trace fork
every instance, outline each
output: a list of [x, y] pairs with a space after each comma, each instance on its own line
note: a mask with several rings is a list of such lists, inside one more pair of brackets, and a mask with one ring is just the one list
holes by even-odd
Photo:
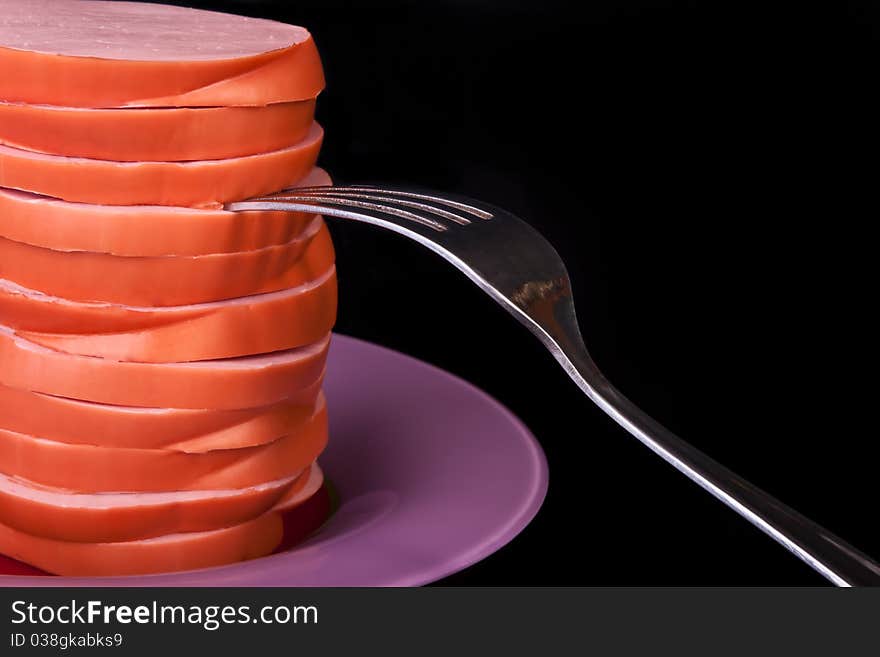
[[577, 323], [569, 277], [560, 256], [543, 236], [510, 212], [454, 194], [415, 191], [403, 188], [360, 186], [299, 187], [225, 206], [230, 211], [266, 210], [307, 212], [366, 223], [406, 236], [447, 260], [532, 332], [542, 342], [588, 398], [649, 449], [794, 554], [837, 586], [880, 585], [880, 565], [868, 556], [753, 485], [667, 430], [625, 397], [600, 372], [586, 348]]

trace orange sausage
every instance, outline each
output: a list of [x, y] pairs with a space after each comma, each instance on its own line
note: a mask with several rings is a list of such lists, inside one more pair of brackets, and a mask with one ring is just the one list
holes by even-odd
[[39, 485], [80, 493], [215, 490], [249, 487], [298, 474], [306, 469], [320, 454], [327, 442], [327, 421], [326, 404], [321, 399], [312, 416], [292, 433], [266, 445], [193, 454], [169, 450], [150, 450], [127, 448], [112, 448], [61, 443], [0, 429], [0, 473], [32, 482]]
[[7, 328], [0, 326], [0, 385], [87, 401], [131, 406], [227, 410], [269, 405], [291, 398], [323, 377], [330, 338], [296, 349], [264, 355], [190, 363], [130, 363], [57, 352], [17, 337]]
[[322, 382], [320, 378], [311, 385], [301, 389], [284, 401], [267, 406], [234, 410], [201, 410], [121, 406], [88, 402], [12, 388], [0, 384], [0, 428], [23, 434], [40, 436], [52, 441], [108, 447], [127, 447], [139, 449], [167, 449], [195, 453], [213, 450], [230, 449], [266, 444], [292, 432], [313, 414]]
[[283, 537], [283, 523], [281, 514], [270, 511], [244, 523], [212, 531], [180, 533], [142, 540], [108, 543], [87, 543], [62, 541], [28, 534], [0, 523], [0, 552], [50, 573], [65, 576], [114, 576], [170, 572], [218, 566], [268, 555], [279, 546]]
[[284, 291], [201, 305], [217, 307], [187, 321], [134, 331], [96, 334], [85, 333], [75, 334], [42, 333], [17, 330], [17, 334], [32, 342], [65, 353], [103, 357], [122, 361], [158, 363], [195, 361], [228, 358], [291, 349], [318, 341], [330, 332], [335, 321], [337, 298], [335, 267], [316, 281]]
[[324, 86], [323, 72], [313, 40], [305, 29], [269, 21], [185, 8], [118, 2], [72, 2], [36, 0], [0, 0], [0, 10], [8, 27], [0, 32], [0, 97], [8, 101], [86, 107], [151, 106], [157, 107], [192, 106], [258, 105], [315, 98]]
[[[293, 309], [287, 309], [288, 305], [296, 306], [302, 302], [301, 297], [310, 294], [322, 296], [335, 288], [335, 267], [331, 264], [328, 270], [316, 274], [301, 285], [278, 292], [268, 293], [235, 299], [180, 306], [129, 306], [97, 302], [78, 302], [47, 295], [0, 279], [0, 315], [8, 326], [21, 332], [60, 334], [134, 333], [179, 324], [216, 321], [218, 326], [237, 317], [259, 322], [264, 320], [267, 312], [292, 316]], [[214, 321], [206, 319], [215, 313], [219, 317]]]
[[[84, 251], [129, 256], [201, 255], [249, 251], [286, 243], [296, 237], [309, 223], [313, 215], [284, 212], [241, 212], [161, 206], [114, 206], [73, 203], [20, 191], [0, 188], [0, 237], [57, 251]], [[315, 168], [296, 185], [306, 186], [330, 185], [331, 180], [324, 170]]]
[[283, 543], [283, 512], [304, 502], [324, 480], [314, 461], [327, 442], [327, 411], [321, 388], [336, 305], [335, 254], [321, 217], [267, 212], [236, 214], [222, 211], [222, 204], [309, 182], [324, 134], [313, 120], [315, 99], [325, 83], [317, 50], [307, 30], [268, 21], [152, 4], [82, 0], [0, 0], [0, 293], [0, 552], [60, 575], [121, 575], [207, 567], [265, 555]]
[[209, 531], [245, 522], [266, 512], [280, 501], [298, 497], [312, 478], [310, 470], [296, 476], [242, 489], [157, 493], [73, 493], [44, 488], [0, 474], [0, 523], [32, 535], [73, 542], [111, 542], [135, 540], [182, 532]]
[[314, 122], [305, 139], [293, 146], [284, 149], [242, 157], [184, 162], [123, 162], [49, 155], [0, 145], [0, 186], [23, 190], [76, 202], [117, 205], [209, 206], [274, 192], [293, 185], [305, 177], [315, 165], [323, 138], [323, 130]]
[[129, 257], [81, 252], [59, 252], [0, 238], [0, 277], [24, 287], [69, 300], [143, 306], [173, 306], [197, 304], [281, 290], [300, 285], [327, 271], [333, 264], [335, 256], [329, 234], [322, 220], [317, 217], [305, 232], [287, 244], [246, 252], [200, 256]]
[[[59, 575], [79, 576], [157, 573], [220, 565], [268, 554], [274, 550], [291, 546], [316, 529], [326, 518], [328, 510], [325, 500], [320, 499], [324, 477], [317, 463], [313, 463], [304, 484], [299, 480], [270, 511], [241, 525], [234, 525], [223, 530], [181, 533], [151, 539], [111, 543], [88, 543], [59, 540], [33, 535], [0, 522], [0, 551], [20, 560]], [[272, 516], [282, 521], [283, 541], [275, 538]], [[247, 551], [248, 532], [253, 532], [254, 545]]]
[[88, 109], [0, 102], [0, 143], [19, 149], [73, 157], [121, 161], [182, 161], [232, 158], [285, 149], [304, 139], [314, 119], [315, 100], [306, 100], [258, 107]]

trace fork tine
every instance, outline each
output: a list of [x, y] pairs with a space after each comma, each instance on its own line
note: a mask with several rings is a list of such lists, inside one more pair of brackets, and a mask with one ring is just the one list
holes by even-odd
[[[438, 231], [444, 231], [448, 228], [441, 223], [430, 218], [392, 206], [344, 198], [329, 198], [325, 196], [288, 194], [283, 193], [250, 199], [242, 204], [249, 202], [270, 202], [274, 201], [291, 202], [304, 202], [313, 204], [319, 207], [323, 204], [335, 205], [373, 211], [394, 216], [414, 222]], [[229, 206], [234, 207], [235, 203]]]
[[[458, 214], [428, 204], [416, 202], [400, 198], [388, 197], [384, 195], [359, 193], [352, 191], [337, 192], [335, 187], [323, 189], [315, 188], [313, 192], [311, 188], [304, 193], [324, 198], [351, 198], [383, 202], [424, 211], [446, 219], [460, 225], [469, 225], [472, 221]], [[293, 193], [301, 193], [302, 189], [293, 189]]]
[[465, 203], [425, 194], [386, 189], [364, 185], [362, 186], [317, 186], [286, 189], [284, 192], [302, 192], [306, 193], [324, 191], [335, 193], [356, 193], [371, 192], [391, 196], [395, 196], [426, 201], [453, 208], [485, 220], [492, 219], [494, 215], [490, 212]]

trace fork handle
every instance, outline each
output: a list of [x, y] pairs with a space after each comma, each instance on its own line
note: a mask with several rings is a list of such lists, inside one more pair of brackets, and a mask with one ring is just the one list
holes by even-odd
[[742, 478], [675, 435], [645, 413], [623, 395], [605, 378], [585, 349], [563, 349], [557, 344], [557, 349], [551, 349], [559, 362], [587, 396], [620, 425], [647, 447], [704, 489], [789, 550], [837, 586], [880, 586], [880, 566], [869, 557], [819, 525]]

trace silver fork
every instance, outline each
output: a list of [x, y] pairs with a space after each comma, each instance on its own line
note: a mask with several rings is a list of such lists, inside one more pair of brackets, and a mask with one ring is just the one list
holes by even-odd
[[545, 238], [523, 221], [504, 210], [452, 194], [420, 193], [401, 188], [362, 186], [304, 187], [227, 205], [232, 211], [271, 210], [309, 212], [367, 223], [409, 237], [451, 263], [538, 337], [578, 386], [599, 407], [648, 448], [838, 586], [880, 585], [880, 564], [809, 519], [764, 492], [665, 429], [614, 388], [597, 367], [586, 349], [577, 323], [568, 274], [559, 255]]

